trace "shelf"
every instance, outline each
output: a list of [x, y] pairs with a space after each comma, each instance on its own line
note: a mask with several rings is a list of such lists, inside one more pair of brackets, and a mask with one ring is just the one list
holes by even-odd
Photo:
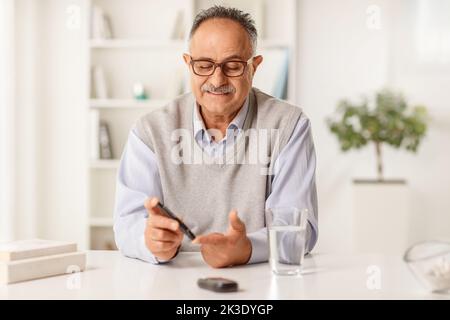
[[146, 39], [90, 39], [90, 47], [93, 49], [151, 49], [176, 49], [183, 50], [186, 46], [185, 40], [177, 40], [157, 41]]
[[[115, 249], [113, 213], [118, 171], [120, 167], [119, 158], [125, 147], [131, 130], [138, 119], [153, 111], [168, 105], [181, 91], [190, 92], [190, 74], [181, 58], [181, 54], [188, 51], [188, 41], [171, 35], [188, 35], [195, 15], [202, 6], [209, 7], [215, 3], [211, 0], [170, 1], [163, 9], [156, 1], [143, 0], [131, 5], [126, 1], [93, 0], [91, 2], [101, 8], [111, 21], [115, 37], [110, 39], [90, 37], [90, 33], [85, 33], [86, 66], [85, 71], [89, 87], [95, 89], [95, 80], [92, 67], [97, 66], [102, 67], [109, 95], [105, 95], [106, 99], [100, 99], [86, 91], [85, 106], [90, 134], [88, 142], [98, 144], [98, 132], [100, 121], [108, 124], [111, 145], [114, 159], [95, 159], [86, 153], [88, 181], [87, 206], [87, 217], [88, 225], [85, 229], [91, 249]], [[258, 71], [258, 76], [253, 80], [265, 85], [263, 89], [269, 93], [273, 92], [272, 80], [279, 82], [279, 71], [289, 67], [288, 93], [295, 93], [296, 52], [298, 38], [296, 24], [296, 0], [288, 0], [277, 2], [262, 0], [241, 1], [242, 10], [254, 13], [264, 32], [258, 42], [258, 49], [269, 63]], [[150, 98], [146, 100], [136, 100], [133, 96], [133, 85], [136, 81], [145, 84]], [[180, 9], [183, 13], [183, 21], [179, 21], [177, 16]]]
[[125, 99], [91, 99], [89, 103], [91, 109], [130, 109], [134, 108], [138, 109], [143, 108], [156, 108], [161, 107], [169, 103], [170, 100], [160, 99], [141, 100]]
[[90, 219], [90, 226], [93, 227], [113, 227], [114, 223], [113, 218], [104, 218], [94, 217]]
[[118, 169], [120, 162], [120, 160], [114, 159], [109, 160], [103, 159], [105, 160], [100, 159], [98, 160], [92, 160], [90, 164], [90, 168], [93, 169]]
[[[90, 47], [93, 49], [128, 49], [132, 48], [139, 49], [175, 49], [184, 50], [186, 47], [186, 42], [183, 40], [156, 41], [148, 39], [106, 39], [104, 40], [101, 39], [97, 40], [90, 40]], [[263, 49], [278, 48], [284, 48], [292, 46], [288, 42], [276, 39], [264, 39], [259, 42], [259, 47]]]

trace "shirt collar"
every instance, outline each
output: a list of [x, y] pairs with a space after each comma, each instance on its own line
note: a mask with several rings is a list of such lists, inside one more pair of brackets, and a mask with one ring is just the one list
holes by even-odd
[[[227, 130], [242, 130], [248, 110], [249, 98], [247, 97], [245, 101], [243, 106], [238, 113], [230, 123], [227, 128]], [[193, 123], [193, 133], [195, 138], [199, 137], [203, 133], [207, 135], [206, 126], [205, 128], [204, 122], [200, 114], [199, 110], [199, 106], [197, 102], [194, 102]]]

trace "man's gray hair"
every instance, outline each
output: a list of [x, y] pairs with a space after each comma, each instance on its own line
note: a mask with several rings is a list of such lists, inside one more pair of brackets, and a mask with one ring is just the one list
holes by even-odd
[[244, 28], [249, 36], [252, 48], [252, 54], [255, 55], [257, 46], [257, 31], [254, 20], [252, 18], [249, 13], [246, 13], [238, 9], [234, 8], [216, 5], [205, 10], [200, 11], [195, 18], [189, 34], [189, 40], [191, 40], [195, 32], [199, 27], [202, 23], [208, 20], [216, 18], [220, 18], [229, 19], [238, 23]]

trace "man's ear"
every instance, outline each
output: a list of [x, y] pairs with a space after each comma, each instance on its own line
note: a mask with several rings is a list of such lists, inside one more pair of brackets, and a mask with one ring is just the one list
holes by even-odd
[[183, 55], [183, 59], [185, 63], [185, 64], [189, 66], [190, 62], [190, 56], [188, 54], [184, 53]]
[[253, 68], [253, 75], [255, 74], [258, 67], [262, 62], [263, 60], [263, 56], [259, 55], [257, 56], [255, 56], [252, 62]]
[[263, 58], [260, 54], [260, 56], [255, 56], [253, 59], [252, 64], [253, 68], [252, 77], [254, 77], [256, 72], [256, 70], [263, 60]]

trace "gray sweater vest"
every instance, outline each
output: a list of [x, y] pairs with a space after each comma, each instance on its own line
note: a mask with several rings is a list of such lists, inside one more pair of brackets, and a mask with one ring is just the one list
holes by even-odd
[[[230, 210], [235, 209], [246, 225], [248, 234], [265, 226], [265, 201], [271, 191], [271, 186], [273, 165], [279, 152], [287, 144], [302, 113], [301, 109], [267, 95], [253, 87], [249, 95], [249, 109], [243, 125], [243, 131], [237, 136], [234, 144], [226, 150], [226, 156], [213, 158], [206, 154], [195, 141], [193, 135], [193, 117], [195, 98], [191, 93], [182, 95], [166, 106], [148, 113], [137, 121], [136, 126], [139, 137], [155, 154], [160, 174], [164, 204], [179, 216], [196, 235], [214, 232], [226, 233], [229, 224], [228, 217]], [[184, 238], [181, 250], [188, 251], [199, 250], [198, 246], [191, 245], [189, 239]]]

